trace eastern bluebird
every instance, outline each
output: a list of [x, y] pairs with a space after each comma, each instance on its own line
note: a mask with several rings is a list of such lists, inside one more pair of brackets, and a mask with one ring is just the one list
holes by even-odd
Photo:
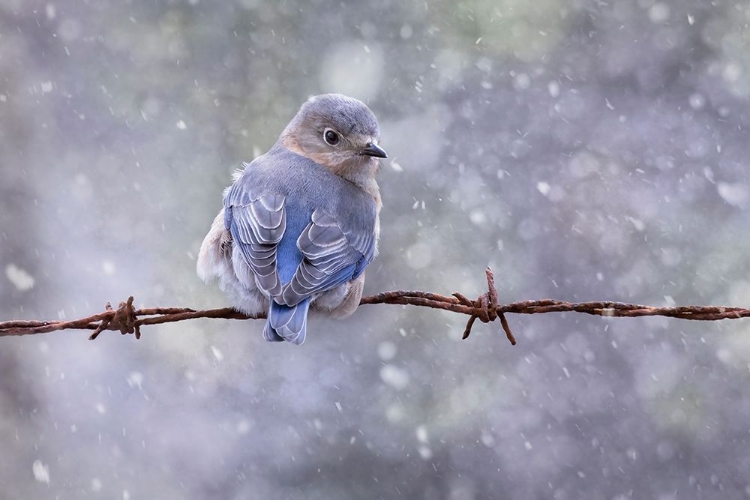
[[235, 309], [249, 314], [269, 312], [263, 335], [267, 341], [287, 341], [300, 345], [305, 339], [308, 310], [312, 308], [338, 318], [352, 314], [358, 306], [363, 290], [365, 269], [377, 253], [381, 199], [375, 177], [379, 167], [379, 158], [387, 158], [385, 151], [379, 147], [379, 127], [375, 116], [363, 102], [338, 94], [324, 94], [307, 100], [270, 150], [244, 166], [244, 170], [235, 174], [234, 183], [224, 191], [223, 208], [214, 221], [202, 244], [197, 262], [197, 273], [206, 283], [216, 278]]

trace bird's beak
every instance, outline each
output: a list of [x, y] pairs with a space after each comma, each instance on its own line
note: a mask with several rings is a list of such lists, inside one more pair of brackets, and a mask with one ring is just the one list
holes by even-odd
[[387, 158], [387, 153], [380, 147], [374, 143], [368, 143], [365, 148], [360, 150], [360, 154], [362, 155], [380, 158]]

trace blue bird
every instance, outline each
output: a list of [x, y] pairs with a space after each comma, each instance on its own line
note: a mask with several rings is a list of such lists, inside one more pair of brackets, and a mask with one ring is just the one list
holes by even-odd
[[308, 312], [313, 309], [337, 318], [351, 315], [359, 305], [364, 285], [365, 269], [377, 253], [381, 199], [375, 177], [380, 167], [379, 159], [388, 157], [378, 143], [380, 137], [377, 119], [368, 107], [358, 100], [338, 94], [314, 96], [305, 102], [271, 149], [248, 164], [235, 175], [234, 183], [225, 190], [223, 206], [202, 243], [197, 263], [197, 274], [207, 283], [216, 278], [235, 309], [250, 314], [268, 311], [263, 337], [269, 341], [288, 341], [299, 345], [305, 340]]

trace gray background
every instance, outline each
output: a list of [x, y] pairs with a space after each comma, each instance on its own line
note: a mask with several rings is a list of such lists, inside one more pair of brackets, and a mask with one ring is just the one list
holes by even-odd
[[[204, 286], [194, 274], [195, 256], [234, 169], [267, 149], [304, 99], [319, 92], [340, 91], [367, 101], [381, 121], [382, 144], [389, 153], [379, 176], [384, 200], [381, 254], [368, 271], [367, 293], [399, 288], [480, 294], [486, 264], [495, 268], [502, 301], [547, 298], [669, 304], [750, 305], [750, 186], [747, 172], [750, 80], [750, 6], [746, 1], [470, 1], [349, 2], [0, 0], [0, 319], [52, 319], [82, 317], [133, 294], [140, 306], [220, 307], [226, 304], [215, 286]], [[109, 331], [92, 343], [79, 331], [0, 340], [0, 497], [12, 499], [147, 498], [222, 498], [627, 499], [744, 498], [750, 495], [750, 322], [693, 323], [667, 319], [604, 319], [571, 313], [509, 317], [520, 344], [511, 348], [495, 325], [477, 325], [470, 341], [459, 341], [466, 317], [402, 306], [366, 306], [344, 322], [313, 319], [305, 346], [267, 344], [261, 338], [262, 323], [203, 320], [146, 328], [141, 342]]]

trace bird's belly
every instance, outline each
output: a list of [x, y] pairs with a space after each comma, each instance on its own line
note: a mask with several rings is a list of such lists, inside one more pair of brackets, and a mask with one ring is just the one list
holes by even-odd
[[336, 318], [342, 318], [351, 315], [356, 309], [359, 304], [362, 294], [364, 283], [364, 273], [357, 278], [325, 292], [318, 296], [312, 303], [312, 309], [326, 314]]

